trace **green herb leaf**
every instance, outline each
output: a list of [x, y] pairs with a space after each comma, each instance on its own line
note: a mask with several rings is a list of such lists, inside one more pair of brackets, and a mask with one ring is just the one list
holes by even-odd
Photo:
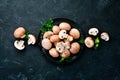
[[50, 18], [46, 23], [45, 21], [44, 26], [47, 27], [53, 27], [53, 20]]
[[69, 57], [65, 59], [66, 62], [70, 62], [72, 58], [70, 57]]
[[28, 39], [29, 32], [27, 30], [25, 33], [25, 39]]
[[46, 28], [41, 28], [40, 30], [43, 35], [47, 30]]
[[95, 44], [100, 43], [100, 41], [98, 37], [95, 39], [95, 43], [97, 43]]
[[60, 62], [64, 62], [65, 58], [61, 57], [62, 58], [58, 61]]
[[99, 44], [95, 44], [94, 48], [97, 49], [99, 46]]
[[78, 41], [79, 43], [84, 44], [84, 39], [79, 39]]

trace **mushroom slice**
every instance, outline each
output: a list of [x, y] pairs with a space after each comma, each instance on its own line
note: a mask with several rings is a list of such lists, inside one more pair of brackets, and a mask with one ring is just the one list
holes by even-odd
[[59, 41], [56, 45], [56, 50], [61, 53], [63, 52], [65, 48], [64, 43], [62, 40], [60, 43]]
[[99, 32], [100, 31], [96, 28], [90, 28], [88, 32], [89, 34], [90, 35], [97, 36], [97, 35]]
[[67, 31], [65, 30], [61, 30], [59, 33], [59, 38], [62, 39], [69, 37], [68, 36]]
[[36, 42], [36, 37], [34, 35], [30, 34], [28, 36], [28, 45], [32, 44], [33, 46]]
[[16, 40], [14, 43], [15, 48], [17, 48], [19, 50], [23, 50], [25, 48], [24, 41], [22, 40], [18, 41], [20, 40]]
[[102, 39], [106, 41], [109, 41], [109, 34], [106, 32], [101, 33], [101, 37], [100, 35], [101, 39]]
[[90, 37], [86, 37], [84, 41], [86, 46], [86, 47], [91, 48], [94, 46], [94, 40]]

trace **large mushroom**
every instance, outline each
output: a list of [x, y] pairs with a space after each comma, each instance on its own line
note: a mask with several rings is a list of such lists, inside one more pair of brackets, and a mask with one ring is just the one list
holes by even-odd
[[69, 31], [71, 28], [70, 24], [66, 23], [67, 22], [63, 22], [59, 24], [59, 26], [61, 30], [65, 30]]
[[42, 42], [42, 47], [46, 49], [47, 50], [49, 50], [52, 46], [52, 44], [49, 39], [43, 39]]
[[53, 32], [52, 31], [48, 31], [44, 33], [43, 38], [43, 39], [47, 39], [45, 38], [49, 39], [53, 34]]
[[99, 32], [100, 31], [96, 28], [90, 28], [88, 32], [89, 34], [90, 35], [97, 36], [97, 35]]
[[60, 57], [59, 56], [59, 54], [55, 48], [51, 48], [49, 51], [49, 54], [54, 58]]
[[86, 46], [86, 47], [91, 48], [94, 46], [94, 40], [90, 37], [86, 37], [84, 41]]
[[59, 26], [55, 25], [56, 26], [53, 26], [52, 30], [54, 34], [58, 34], [60, 31], [60, 30]]
[[57, 35], [53, 35], [50, 37], [50, 41], [53, 43], [59, 42], [60, 40], [59, 36]]
[[77, 54], [80, 50], [80, 44], [77, 42], [73, 42], [71, 45], [70, 52], [73, 54]]
[[14, 37], [17, 38], [24, 38], [25, 36], [25, 34], [26, 30], [22, 27], [18, 27], [14, 32]]
[[65, 49], [61, 54], [60, 52], [60, 56], [63, 58], [68, 58], [70, 55], [70, 51], [67, 49]]
[[28, 45], [32, 44], [33, 46], [36, 42], [36, 37], [34, 35], [30, 34], [28, 36]]
[[15, 48], [17, 48], [19, 50], [23, 50], [25, 48], [24, 41], [22, 40], [18, 41], [20, 40], [16, 40], [14, 43]]
[[73, 28], [73, 29], [70, 30], [69, 34], [75, 39], [81, 38], [80, 37], [80, 33], [78, 29]]

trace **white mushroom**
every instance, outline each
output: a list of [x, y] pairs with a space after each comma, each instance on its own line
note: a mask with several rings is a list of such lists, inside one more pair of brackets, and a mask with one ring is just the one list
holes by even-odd
[[60, 31], [60, 30], [59, 26], [55, 25], [56, 26], [53, 26], [52, 30], [54, 34], [58, 34]]
[[53, 32], [52, 31], [48, 31], [44, 33], [43, 38], [43, 39], [48, 38], [49, 39], [53, 34]]
[[62, 39], [69, 37], [68, 36], [67, 31], [65, 30], [61, 30], [59, 33], [59, 38]]
[[99, 32], [100, 31], [96, 28], [90, 28], [88, 32], [89, 34], [90, 35], [97, 36], [97, 35]]
[[14, 32], [14, 37], [17, 38], [24, 38], [25, 36], [25, 34], [26, 30], [22, 27], [18, 27]]
[[34, 35], [30, 34], [28, 36], [28, 45], [32, 44], [33, 46], [36, 42], [36, 37]]
[[70, 24], [66, 23], [67, 22], [63, 22], [59, 24], [59, 26], [61, 30], [65, 30], [69, 31], [71, 28]]
[[62, 40], [60, 43], [59, 41], [56, 45], [56, 50], [61, 53], [63, 52], [65, 48], [64, 43]]
[[69, 34], [75, 39], [81, 38], [80, 37], [80, 33], [78, 29], [73, 28], [73, 29], [70, 30]]
[[42, 42], [42, 47], [46, 49], [47, 50], [49, 50], [52, 46], [52, 44], [49, 39], [43, 39]]
[[16, 40], [14, 43], [15, 48], [17, 48], [19, 50], [23, 50], [25, 48], [24, 41], [22, 40], [18, 41], [20, 40]]
[[101, 32], [101, 39], [106, 40], [104, 41], [109, 41], [109, 34], [107, 32], [103, 32], [102, 34]]
[[85, 45], [89, 48], [92, 48], [94, 45], [94, 40], [90, 37], [86, 37], [84, 43], [85, 41]]
[[59, 56], [59, 54], [55, 48], [51, 48], [49, 51], [49, 54], [54, 58], [60, 57]]

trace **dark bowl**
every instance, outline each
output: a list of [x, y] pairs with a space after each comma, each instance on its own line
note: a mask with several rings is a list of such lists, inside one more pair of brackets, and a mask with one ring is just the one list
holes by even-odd
[[[42, 32], [39, 32], [38, 39], [38, 45], [43, 55], [44, 54], [48, 59], [49, 60], [56, 63], [61, 64], [65, 64], [70, 63], [76, 60], [81, 56], [83, 49], [84, 45], [82, 44], [80, 44], [81, 50], [80, 48], [80, 52], [74, 55], [72, 55], [67, 59], [62, 62], [60, 62], [61, 57], [55, 58], [54, 58], [49, 55], [49, 51], [44, 49], [41, 45], [41, 42], [43, 38], [42, 39], [43, 35], [40, 33]], [[53, 18], [53, 23], [54, 25], [58, 25], [62, 22], [66, 22], [70, 24], [72, 28], [75, 28], [79, 30], [80, 32], [80, 39], [84, 39], [84, 37], [81, 29], [79, 25], [78, 27], [78, 24], [73, 21], [69, 19], [63, 18], [55, 18], [54, 20]], [[43, 25], [43, 27], [44, 27], [44, 26]], [[76, 41], [77, 41], [77, 40], [76, 39]]]

